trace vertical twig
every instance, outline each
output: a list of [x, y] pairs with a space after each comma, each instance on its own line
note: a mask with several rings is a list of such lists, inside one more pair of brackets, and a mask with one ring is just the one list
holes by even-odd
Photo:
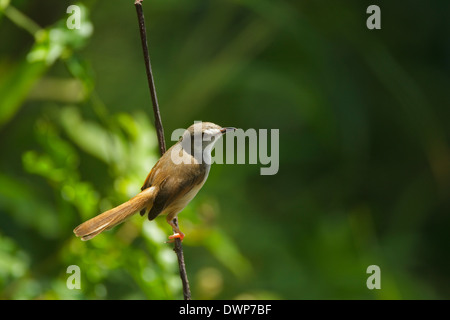
[[[180, 239], [176, 238], [174, 244], [174, 250], [177, 256], [179, 266], [179, 270], [182, 283], [183, 291], [183, 295], [185, 300], [191, 300], [191, 294], [187, 275], [185, 265], [183, 250], [182, 246], [181, 241]], [[176, 217], [173, 221], [176, 226], [178, 227], [178, 220]]]
[[153, 106], [153, 110], [155, 121], [155, 125], [157, 133], [160, 151], [161, 156], [165, 153], [166, 147], [164, 137], [164, 132], [160, 115], [159, 108], [153, 76], [148, 48], [144, 14], [143, 15], [142, 0], [136, 0], [135, 5], [137, 13], [138, 18], [141, 41], [144, 57], [149, 88], [152, 102]]
[[[157, 133], [160, 151], [161, 156], [166, 152], [166, 147], [164, 137], [164, 133], [160, 115], [158, 102], [156, 92], [149, 55], [144, 17], [142, 5], [142, 0], [136, 0], [135, 3], [139, 25], [140, 34], [144, 57], [149, 88], [152, 101], [154, 117], [155, 117], [155, 126]], [[180, 239], [176, 238], [174, 244], [174, 250], [178, 259], [179, 270], [183, 288], [183, 295], [185, 300], [190, 300], [191, 296], [190, 289], [185, 266], [182, 244]], [[177, 227], [178, 225], [178, 221], [176, 217], [173, 221]]]

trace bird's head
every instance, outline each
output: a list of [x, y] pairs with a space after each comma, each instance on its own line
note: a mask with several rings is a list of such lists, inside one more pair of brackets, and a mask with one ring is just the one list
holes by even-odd
[[191, 154], [194, 155], [195, 152], [210, 153], [214, 144], [222, 135], [236, 130], [236, 128], [230, 127], [222, 127], [218, 125], [211, 122], [196, 122], [187, 129], [182, 136], [181, 141], [183, 148]]

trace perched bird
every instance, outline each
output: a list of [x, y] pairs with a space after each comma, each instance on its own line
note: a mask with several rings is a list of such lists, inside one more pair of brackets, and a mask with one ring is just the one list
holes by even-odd
[[164, 153], [154, 166], [148, 175], [139, 193], [128, 201], [93, 218], [81, 224], [74, 229], [74, 234], [85, 241], [91, 239], [100, 233], [121, 223], [135, 213], [139, 211], [142, 216], [148, 213], [148, 219], [152, 220], [162, 214], [167, 214], [166, 220], [176, 232], [169, 239], [179, 238], [183, 241], [184, 235], [173, 221], [177, 214], [182, 211], [195, 196], [204, 184], [209, 174], [211, 163], [211, 151], [214, 144], [223, 134], [235, 130], [235, 128], [223, 128], [213, 123], [207, 122], [197, 122], [189, 127], [177, 143]]

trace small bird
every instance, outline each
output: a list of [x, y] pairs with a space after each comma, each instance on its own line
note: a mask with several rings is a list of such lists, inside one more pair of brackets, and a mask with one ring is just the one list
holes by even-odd
[[186, 130], [180, 140], [164, 153], [154, 166], [148, 175], [141, 189], [140, 193], [126, 202], [114, 208], [102, 213], [78, 226], [72, 231], [84, 241], [89, 240], [102, 232], [111, 228], [121, 223], [134, 214], [139, 211], [142, 217], [148, 212], [148, 219], [152, 220], [162, 214], [167, 214], [166, 220], [176, 232], [168, 238], [173, 242], [176, 237], [183, 241], [184, 235], [174, 221], [177, 216], [195, 196], [204, 184], [209, 174], [211, 163], [211, 151], [214, 144], [222, 135], [237, 129], [229, 127], [222, 127], [210, 122], [196, 122]]

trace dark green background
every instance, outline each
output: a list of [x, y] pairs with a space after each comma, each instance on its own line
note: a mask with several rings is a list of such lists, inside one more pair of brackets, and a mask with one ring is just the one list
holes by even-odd
[[[450, 101], [450, 1], [303, 1], [236, 0], [206, 1], [144, 0], [144, 6], [155, 81], [168, 145], [172, 131], [200, 120], [247, 129], [280, 129], [279, 172], [272, 176], [261, 176], [258, 165], [214, 164], [205, 187], [180, 216], [181, 228], [187, 235], [183, 245], [193, 299], [450, 299], [449, 255], [450, 163], [449, 137]], [[76, 238], [71, 231], [77, 224], [134, 196], [158, 157], [158, 151], [135, 9], [132, 1], [87, 1], [75, 3], [83, 7], [81, 30], [66, 29], [67, 7], [72, 1], [0, 1], [0, 264], [0, 299], [182, 299], [175, 255], [165, 240], [171, 230], [162, 217], [151, 223], [138, 216], [87, 243]], [[381, 7], [381, 30], [366, 29], [366, 8], [373, 3]], [[381, 270], [381, 290], [368, 290], [366, 267], [377, 264]], [[81, 267], [81, 290], [69, 290], [66, 285], [69, 265]]]

